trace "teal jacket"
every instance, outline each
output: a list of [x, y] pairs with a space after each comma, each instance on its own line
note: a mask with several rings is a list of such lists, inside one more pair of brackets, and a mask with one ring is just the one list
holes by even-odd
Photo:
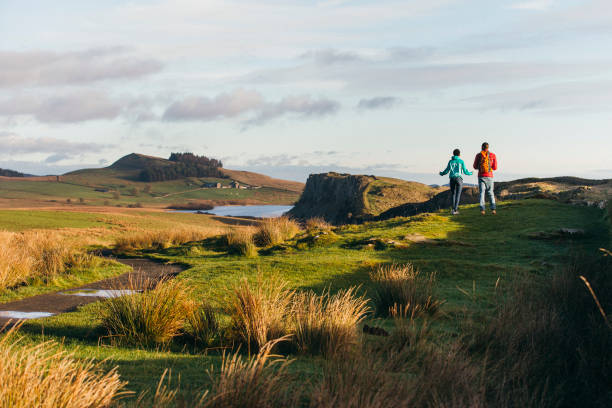
[[462, 173], [466, 175], [472, 175], [473, 173], [468, 170], [465, 165], [464, 161], [458, 156], [452, 156], [451, 160], [449, 161], [447, 166], [445, 170], [439, 173], [442, 177], [443, 176], [450, 172], [449, 177], [452, 178], [461, 177]]

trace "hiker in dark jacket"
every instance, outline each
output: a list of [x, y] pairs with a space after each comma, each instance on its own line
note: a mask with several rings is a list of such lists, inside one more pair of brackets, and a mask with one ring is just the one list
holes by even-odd
[[496, 205], [494, 191], [493, 171], [497, 169], [497, 162], [496, 155], [489, 151], [489, 143], [484, 142], [481, 148], [481, 152], [476, 155], [474, 162], [473, 167], [479, 171], [478, 175], [480, 199], [480, 206], [481, 214], [485, 216], [485, 194], [489, 196], [491, 212], [496, 215]]
[[467, 169], [464, 162], [460, 157], [460, 149], [454, 149], [452, 157], [444, 171], [440, 172], [440, 175], [443, 176], [449, 173], [450, 180], [451, 200], [452, 203], [451, 208], [451, 214], [454, 215], [458, 214], [458, 206], [459, 206], [463, 183], [462, 173], [466, 175], [470, 175], [474, 174]]

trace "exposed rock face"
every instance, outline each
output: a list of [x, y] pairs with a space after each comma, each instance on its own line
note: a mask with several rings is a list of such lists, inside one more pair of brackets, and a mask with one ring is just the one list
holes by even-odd
[[377, 179], [372, 176], [342, 174], [331, 172], [332, 173], [313, 174], [309, 176], [303, 192], [295, 206], [288, 215], [300, 219], [306, 219], [314, 217], [322, 217], [328, 222], [335, 224], [341, 224], [361, 221], [368, 218], [366, 201], [364, 195], [371, 181]]

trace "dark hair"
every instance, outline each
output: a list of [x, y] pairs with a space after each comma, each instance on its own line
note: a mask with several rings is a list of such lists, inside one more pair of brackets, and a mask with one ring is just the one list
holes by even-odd
[[483, 151], [488, 149], [489, 145], [487, 142], [484, 142], [481, 147], [481, 148]]
[[453, 155], [456, 156], [460, 156], [460, 150], [458, 149], [454, 149], [453, 151]]

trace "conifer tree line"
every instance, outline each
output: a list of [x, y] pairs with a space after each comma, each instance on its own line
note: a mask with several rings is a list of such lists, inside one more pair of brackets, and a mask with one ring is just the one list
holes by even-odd
[[211, 177], [226, 178], [221, 169], [223, 166], [220, 160], [209, 158], [205, 156], [199, 156], [192, 153], [171, 153], [169, 160], [172, 164], [156, 165], [149, 165], [142, 170], [139, 177], [140, 181], [150, 182], [174, 180], [189, 177]]

